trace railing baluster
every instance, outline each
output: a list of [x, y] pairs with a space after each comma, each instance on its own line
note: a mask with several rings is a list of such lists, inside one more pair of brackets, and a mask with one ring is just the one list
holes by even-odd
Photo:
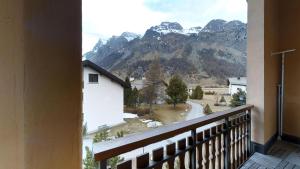
[[231, 127], [231, 169], [235, 169], [236, 168], [235, 161], [236, 163], [235, 159], [236, 161], [235, 154], [236, 151], [235, 146], [235, 140], [236, 142], [235, 135], [235, 123], [234, 119], [230, 121], [232, 129]]
[[215, 137], [216, 133], [216, 126], [215, 126], [213, 127], [212, 127], [210, 131], [211, 143], [211, 160], [212, 168], [215, 169], [215, 165], [216, 167], [215, 163], [216, 159], [215, 161], [216, 157], [216, 143], [215, 145], [216, 139]]
[[189, 165], [190, 169], [196, 169], [196, 144], [195, 146], [196, 142], [196, 129], [192, 130], [191, 131], [191, 137], [188, 137], [188, 144], [190, 147], [194, 147], [189, 151]]
[[224, 168], [226, 169], [230, 169], [230, 151], [231, 145], [230, 147], [231, 142], [230, 137], [230, 125], [228, 117], [225, 118], [224, 131], [225, 129], [224, 134]]
[[180, 169], [185, 169], [185, 154], [184, 150], [185, 152], [186, 146], [186, 140], [185, 138], [178, 141], [178, 149], [179, 151], [183, 151], [184, 153], [182, 153], [179, 155], [180, 165]]
[[[102, 145], [100, 152], [95, 153], [95, 159], [97, 162], [97, 169], [108, 169], [107, 163], [108, 159], [135, 149], [167, 139], [191, 130], [191, 135], [188, 139], [188, 147], [186, 138], [178, 141], [177, 144], [178, 148], [176, 150], [176, 143], [173, 143], [166, 146], [166, 157], [164, 154], [164, 147], [152, 151], [152, 157], [150, 161], [149, 153], [137, 157], [135, 162], [131, 160], [118, 164], [117, 165], [117, 169], [134, 168], [143, 169], [147, 168], [162, 169], [166, 161], [169, 169], [173, 169], [177, 166], [181, 169], [189, 168], [190, 169], [208, 169], [221, 168], [227, 169], [232, 168], [234, 169], [238, 167], [248, 159], [252, 152], [251, 137], [251, 108], [254, 106], [246, 105], [223, 112], [219, 112], [213, 115], [209, 115], [208, 117], [196, 119], [176, 125], [172, 125], [167, 127], [163, 127], [154, 132], [146, 132], [136, 137], [126, 137], [122, 138], [116, 142], [108, 142]], [[225, 119], [225, 123], [216, 125], [197, 134], [195, 129], [215, 122], [219, 123], [221, 119]], [[187, 152], [189, 155], [189, 167], [185, 163]]]
[[244, 136], [243, 140], [244, 144], [243, 143], [244, 149], [244, 153], [243, 151], [244, 155], [244, 161], [246, 161], [247, 157], [247, 120], [246, 116], [247, 116], [246, 113], [243, 117], [243, 122], [244, 120], [243, 126]]
[[170, 157], [172, 157], [167, 161], [168, 165], [168, 169], [174, 169], [175, 155], [176, 148], [176, 144], [174, 143], [167, 145], [167, 155]]
[[241, 124], [240, 117], [238, 117], [237, 120], [237, 151], [238, 149], [237, 154], [237, 166], [240, 166], [241, 164]]
[[243, 118], [244, 116], [243, 114], [240, 118], [240, 124], [241, 122], [240, 129], [241, 133], [240, 136], [241, 137], [240, 142], [241, 153], [240, 156], [241, 160], [241, 164], [244, 163], [245, 160], [244, 155], [244, 122]]
[[[189, 168], [191, 169], [192, 167], [192, 162], [193, 164], [192, 159], [193, 161], [192, 157], [193, 149], [190, 149], [188, 153], [189, 155]], [[188, 136], [188, 146], [192, 147], [193, 145], [193, 139], [191, 135], [189, 138]]]
[[191, 163], [192, 161], [192, 164], [191, 169], [196, 169], [196, 165], [197, 161], [196, 156], [196, 141], [197, 137], [196, 139], [197, 136], [196, 129], [194, 129], [191, 131], [191, 135], [193, 139], [193, 146], [192, 153], [190, 157], [192, 159]]
[[251, 139], [251, 110], [250, 108], [247, 112], [247, 121], [248, 119], [247, 124], [248, 124], [247, 127], [248, 139], [248, 144], [247, 142], [248, 146], [247, 144], [248, 148], [248, 152], [247, 153], [249, 158], [252, 152]]
[[117, 165], [117, 169], [132, 169], [132, 161], [130, 160], [123, 162]]
[[209, 158], [210, 154], [209, 147], [210, 133], [210, 129], [208, 129], [204, 131], [204, 138], [205, 144], [204, 142], [205, 147], [204, 145], [205, 150], [204, 163], [205, 161], [204, 165], [204, 168], [207, 169], [209, 169]]
[[222, 129], [222, 125], [218, 125], [217, 127], [217, 131], [216, 144], [217, 145], [216, 148], [217, 152], [216, 150], [216, 157], [217, 167], [215, 167], [221, 169], [221, 155], [222, 151], [221, 138]]
[[[164, 148], [161, 147], [161, 148], [156, 149], [152, 151], [152, 158], [154, 162], [159, 162], [163, 160], [164, 154]], [[162, 169], [162, 165], [163, 165], [162, 163], [157, 165], [153, 168], [156, 169]]]
[[239, 132], [240, 130], [239, 134], [240, 132], [239, 137], [239, 165], [240, 165], [242, 164], [244, 160], [243, 155], [243, 121], [242, 117], [244, 116], [240, 116], [239, 121], [240, 125], [239, 126]]
[[234, 136], [235, 140], [234, 142], [235, 150], [235, 164], [234, 162], [235, 166], [233, 167], [237, 168], [239, 166], [238, 161], [238, 154], [239, 150], [238, 147], [239, 149], [238, 142], [238, 137], [239, 133], [238, 126], [238, 119], [236, 118], [234, 119], [235, 129], [235, 138]]
[[148, 153], [141, 155], [136, 158], [136, 164], [137, 168], [145, 168], [149, 166], [149, 153]]
[[197, 145], [198, 153], [198, 168], [201, 169], [202, 169], [203, 163], [202, 165], [203, 159], [203, 132], [201, 132], [197, 134], [197, 141], [201, 144]]
[[222, 124], [221, 132], [222, 130], [221, 141], [221, 169], [225, 169], [225, 161], [224, 163], [225, 159], [225, 123]]

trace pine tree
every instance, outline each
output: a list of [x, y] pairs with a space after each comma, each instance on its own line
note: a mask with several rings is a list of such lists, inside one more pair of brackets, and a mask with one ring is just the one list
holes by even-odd
[[137, 88], [135, 87], [132, 91], [131, 95], [132, 97], [132, 104], [131, 105], [135, 107], [136, 107], [139, 101], [139, 92]]
[[[108, 129], [106, 129], [102, 130], [103, 131], [97, 133], [94, 138], [93, 141], [95, 143], [103, 141], [109, 141], [110, 139], [108, 137]], [[115, 169], [117, 168], [117, 164], [125, 160], [124, 159], [124, 158], [119, 157], [121, 156], [118, 156], [111, 158], [108, 160], [108, 165], [112, 168], [110, 169]], [[124, 131], [119, 131], [118, 133], [117, 131], [117, 135], [116, 138], [120, 138], [124, 136]], [[86, 169], [95, 169], [93, 168], [83, 168]]]
[[176, 104], [181, 103], [185, 103], [188, 97], [188, 92], [186, 84], [183, 81], [178, 75], [176, 75], [170, 79], [169, 84], [166, 90], [167, 95], [169, 96], [169, 100], [168, 102], [173, 104], [174, 108], [176, 107]]
[[132, 98], [132, 90], [131, 83], [129, 77], [126, 77], [125, 82], [127, 86], [124, 90], [124, 105], [129, 106], [130, 106]]
[[238, 89], [238, 92], [234, 94], [233, 94], [232, 98], [230, 102], [231, 103], [230, 106], [233, 107], [237, 107], [243, 105], [247, 104], [246, 103], [246, 92], [241, 90], [242, 89]]
[[111, 140], [108, 138], [108, 129], [104, 129], [99, 132], [97, 133], [96, 134], [93, 140], [93, 143], [98, 143], [99, 142]]
[[226, 101], [223, 95], [220, 100], [221, 103], [225, 103]]
[[212, 112], [212, 111], [209, 105], [207, 103], [206, 106], [204, 108], [203, 113], [206, 114], [211, 114]]
[[199, 100], [203, 99], [203, 91], [201, 87], [202, 86], [196, 86], [196, 88], [192, 91], [192, 95], [190, 97], [191, 99], [195, 99]]
[[83, 161], [83, 165], [84, 167], [82, 168], [87, 169], [96, 169], [96, 163], [94, 159], [92, 151], [87, 147], [85, 147], [86, 153], [86, 157]]

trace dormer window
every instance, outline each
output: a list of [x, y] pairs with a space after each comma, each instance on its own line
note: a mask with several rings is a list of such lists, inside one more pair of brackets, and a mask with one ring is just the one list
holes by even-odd
[[89, 83], [98, 83], [98, 74], [89, 74]]

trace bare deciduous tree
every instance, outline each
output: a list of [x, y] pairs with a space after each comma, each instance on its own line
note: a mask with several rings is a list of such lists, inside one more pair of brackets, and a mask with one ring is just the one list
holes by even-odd
[[159, 55], [158, 54], [154, 54], [154, 58], [153, 62], [149, 65], [149, 69], [148, 70], [145, 74], [146, 80], [145, 82], [144, 95], [146, 102], [149, 104], [150, 108], [150, 112], [152, 112], [152, 106], [154, 102], [157, 98], [159, 94], [159, 91], [163, 83], [162, 84], [163, 78], [163, 71], [161, 68]]

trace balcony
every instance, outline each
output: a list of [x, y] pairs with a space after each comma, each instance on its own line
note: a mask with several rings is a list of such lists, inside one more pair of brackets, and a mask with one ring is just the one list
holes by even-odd
[[[100, 169], [105, 169], [110, 168], [107, 164], [107, 160], [113, 157], [144, 147], [172, 138], [172, 143], [164, 144], [160, 144], [148, 152], [145, 152], [133, 158], [129, 158], [125, 154], [125, 161], [117, 166], [118, 169], [126, 169], [137, 168], [141, 169], [154, 168], [158, 169], [167, 164], [169, 169], [178, 168], [189, 168], [193, 169], [200, 168], [237, 168], [247, 161], [252, 154], [251, 141], [251, 113], [252, 105], [246, 105], [222, 112], [219, 112], [206, 116], [183, 122], [170, 125], [139, 134], [125, 137], [113, 141], [97, 143], [94, 158], [99, 164]], [[175, 162], [175, 159], [179, 159], [179, 162]]]
[[[57, 169], [81, 169], [81, 154], [82, 98], [81, 59], [82, 21], [81, 0], [67, 1], [68, 0], [53, 1], [19, 0], [15, 1], [3, 0], [0, 6], [1, 43], [0, 48], [1, 57], [0, 68], [1, 86], [0, 103], [0, 169], [42, 169], [46, 168]], [[280, 80], [280, 57], [271, 56], [271, 52], [294, 48], [298, 51], [286, 57], [285, 104], [285, 111], [283, 125], [283, 134], [289, 137], [289, 141], [299, 142], [300, 132], [300, 92], [299, 88], [300, 76], [300, 59], [299, 54], [300, 44], [299, 31], [300, 1], [258, 0], [248, 0], [247, 81], [247, 103], [255, 105], [253, 109], [248, 106], [169, 126], [138, 135], [124, 138], [108, 143], [103, 143], [104, 148], [94, 155], [102, 168], [106, 168], [106, 159], [127, 152], [188, 132], [189, 135], [159, 149], [153, 149], [146, 154], [130, 159], [119, 165], [118, 168], [160, 168], [163, 163], [169, 163], [169, 168], [173, 167], [173, 162], [175, 158], [188, 164], [180, 168], [197, 168], [212, 166], [227, 168], [242, 166], [242, 168], [296, 168], [299, 161], [299, 147], [283, 142], [276, 142], [267, 155], [263, 155], [256, 153], [250, 157], [253, 144], [249, 145], [251, 135], [251, 142], [265, 146], [278, 133], [277, 124], [277, 86]], [[205, 126], [210, 129], [201, 130]], [[249, 126], [251, 120], [251, 133]], [[182, 158], [186, 154], [187, 158]]]
[[265, 155], [258, 153], [254, 153], [250, 158], [241, 168], [242, 169], [262, 168], [279, 169], [299, 169], [300, 167], [300, 146], [296, 145], [286, 142], [281, 141], [277, 141], [270, 149], [267, 155]]

